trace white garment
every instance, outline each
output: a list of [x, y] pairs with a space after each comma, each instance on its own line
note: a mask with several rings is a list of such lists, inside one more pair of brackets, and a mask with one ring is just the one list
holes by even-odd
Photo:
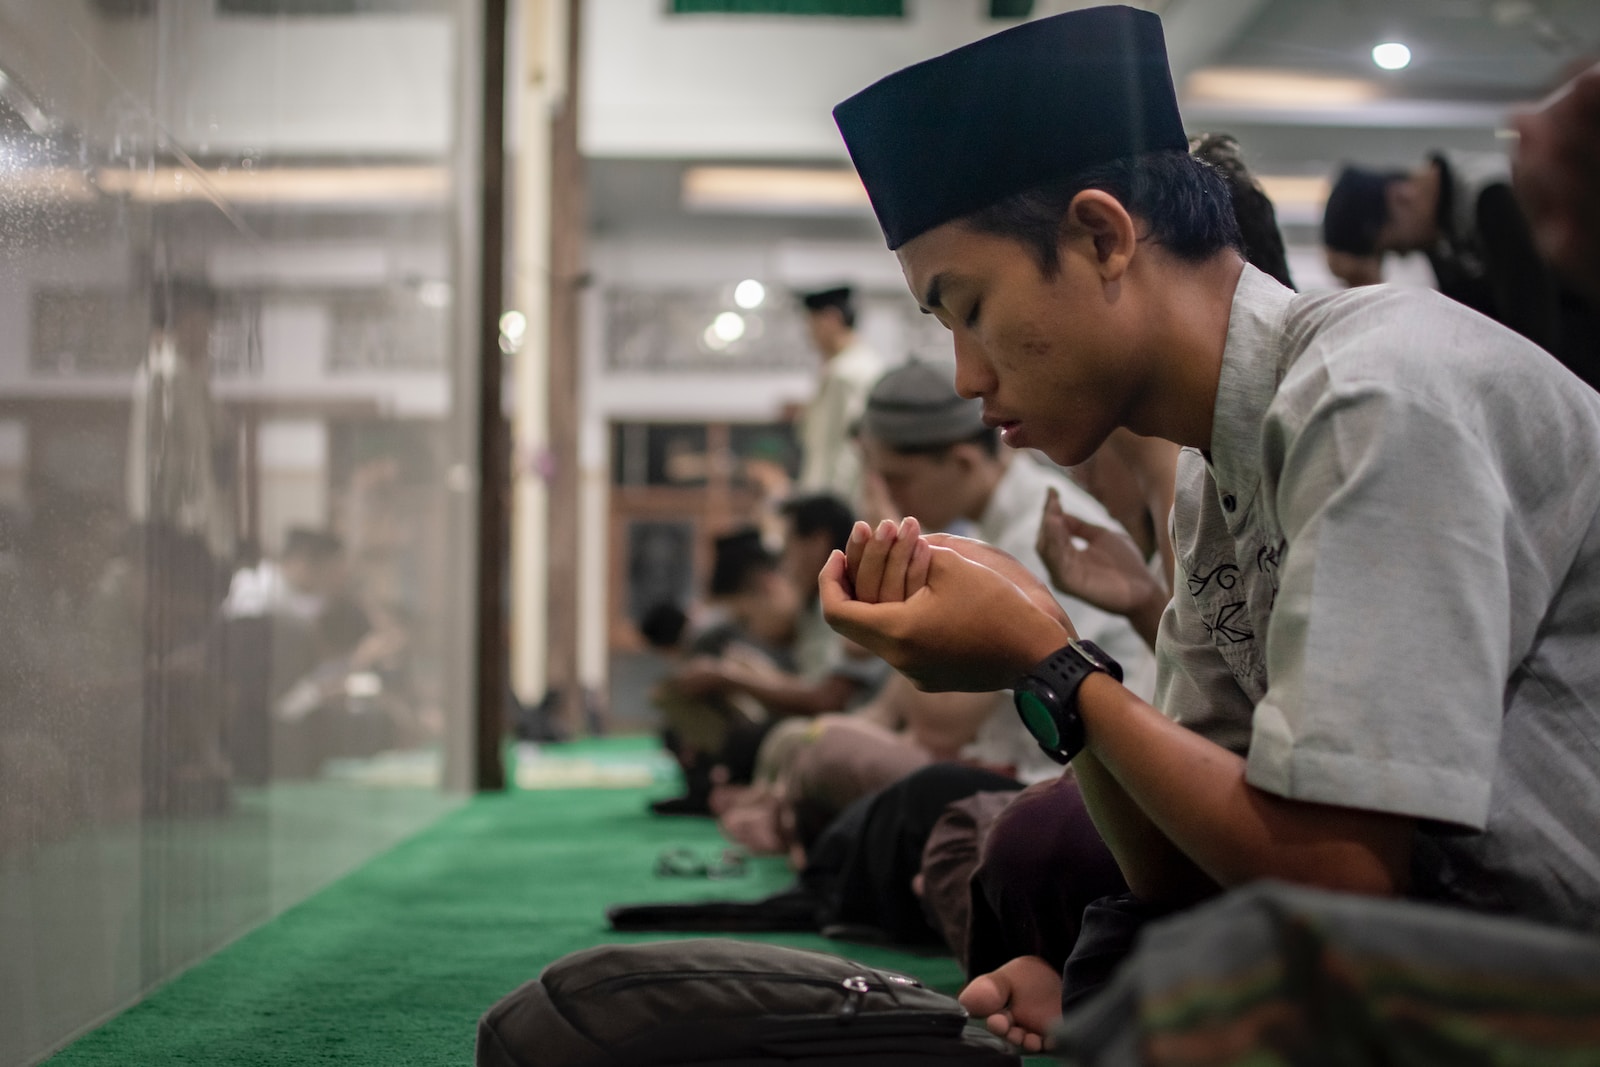
[[[1115, 528], [1116, 523], [1100, 503], [1057, 468], [1044, 466], [1026, 454], [1015, 454], [976, 524], [974, 536], [1014, 556], [1048, 587], [1050, 574], [1036, 551], [1037, 534], [1048, 490], [1056, 489], [1064, 510], [1086, 521]], [[1100, 646], [1124, 668], [1124, 685], [1144, 700], [1154, 697], [1155, 659], [1127, 618], [1102, 611], [1080, 600], [1055, 591], [1056, 597], [1081, 636]], [[1062, 769], [1041, 752], [1008, 699], [986, 723], [970, 753], [963, 754], [988, 762], [1017, 764], [1017, 777], [1028, 783], [1059, 775]]]
[[860, 458], [851, 437], [852, 427], [864, 412], [868, 394], [884, 370], [882, 362], [876, 353], [860, 341], [856, 341], [824, 363], [817, 393], [805, 409], [799, 427], [802, 462], [797, 488], [809, 492], [831, 492], [852, 505], [859, 499], [861, 476]]
[[1246, 757], [1250, 784], [1279, 796], [1418, 818], [1413, 894], [1568, 925], [1600, 929], [1600, 526], [1600, 398], [1542, 350], [1505, 328], [1433, 292], [1376, 286], [1332, 294], [1297, 295], [1247, 266], [1234, 299], [1218, 388], [1209, 458], [1190, 448], [1180, 458], [1175, 509], [1176, 595], [1160, 625], [1158, 704], [1167, 715]]

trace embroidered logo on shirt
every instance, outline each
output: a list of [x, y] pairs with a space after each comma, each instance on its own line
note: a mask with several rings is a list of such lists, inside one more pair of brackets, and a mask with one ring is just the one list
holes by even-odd
[[1188, 576], [1187, 582], [1191, 595], [1198, 597], [1205, 591], [1214, 580], [1219, 589], [1230, 590], [1234, 588], [1238, 580], [1239, 568], [1233, 563], [1222, 563], [1206, 574], [1192, 574]]
[[1202, 616], [1202, 622], [1213, 641], [1235, 644], [1253, 640], [1255, 635], [1249, 624], [1249, 618], [1245, 610], [1246, 605], [1244, 601], [1236, 601], [1219, 606], [1210, 617]]

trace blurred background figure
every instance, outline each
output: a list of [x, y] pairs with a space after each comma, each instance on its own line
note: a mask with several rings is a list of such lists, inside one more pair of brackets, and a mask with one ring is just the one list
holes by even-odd
[[1541, 106], [1520, 116], [1515, 123], [1519, 138], [1514, 167], [1514, 185], [1530, 221], [1534, 242], [1552, 266], [1596, 308], [1600, 308], [1600, 63], [1587, 69], [1544, 101]]
[[1322, 230], [1330, 270], [1349, 286], [1382, 281], [1382, 259], [1389, 254], [1423, 253], [1432, 268], [1440, 292], [1512, 328], [1549, 351], [1593, 387], [1600, 383], [1600, 321], [1560, 282], [1535, 245], [1533, 233], [1512, 189], [1509, 160], [1498, 154], [1435, 151], [1413, 172], [1375, 171], [1347, 165], [1336, 178], [1325, 207]]
[[858, 502], [861, 482], [860, 462], [851, 439], [852, 427], [864, 409], [867, 393], [883, 370], [882, 358], [855, 334], [857, 313], [854, 289], [846, 286], [806, 293], [801, 297], [810, 339], [823, 363], [816, 392], [798, 416], [802, 466], [796, 487], [801, 492], [830, 492], [848, 502]]

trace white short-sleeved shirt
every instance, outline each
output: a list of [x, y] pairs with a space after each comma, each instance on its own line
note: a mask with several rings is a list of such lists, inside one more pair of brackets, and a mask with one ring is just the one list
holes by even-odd
[[1167, 715], [1247, 757], [1248, 781], [1281, 797], [1418, 817], [1415, 894], [1590, 929], [1600, 926], [1600, 397], [1526, 339], [1434, 293], [1381, 287], [1297, 296], [1248, 266], [1235, 295], [1220, 378], [1209, 457], [1187, 448], [1180, 459], [1174, 525], [1178, 588], [1159, 629], [1157, 704]]
[[851, 437], [852, 425], [862, 416], [869, 392], [884, 371], [882, 360], [872, 349], [858, 340], [824, 364], [816, 395], [807, 406], [800, 421], [801, 468], [796, 487], [803, 491], [830, 492], [853, 504], [859, 495], [861, 476], [860, 458]]

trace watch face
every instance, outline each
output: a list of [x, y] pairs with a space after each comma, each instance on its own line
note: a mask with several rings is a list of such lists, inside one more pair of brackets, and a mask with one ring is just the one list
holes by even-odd
[[1043, 701], [1036, 693], [1026, 690], [1020, 690], [1015, 693], [1015, 704], [1025, 725], [1037, 741], [1048, 750], [1059, 750], [1061, 737], [1055, 718]]

